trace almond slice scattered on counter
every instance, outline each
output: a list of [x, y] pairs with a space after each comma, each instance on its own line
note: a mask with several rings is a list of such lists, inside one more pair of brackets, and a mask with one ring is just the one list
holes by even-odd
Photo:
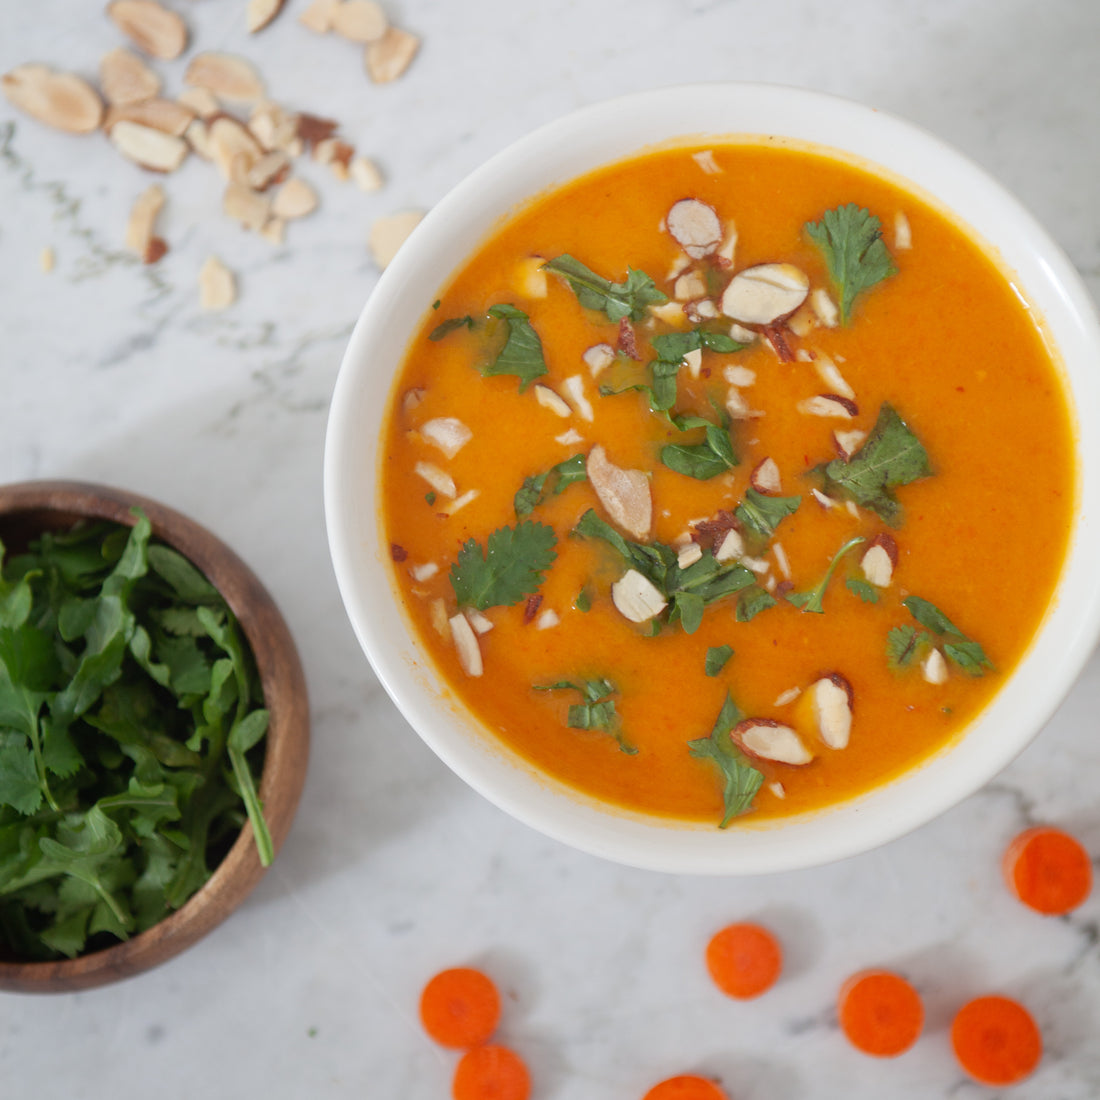
[[195, 116], [189, 108], [177, 101], [158, 97], [127, 105], [110, 106], [103, 121], [103, 129], [109, 134], [118, 121], [127, 120], [178, 137], [184, 137]]
[[250, 102], [262, 99], [264, 95], [264, 83], [250, 62], [236, 55], [219, 52], [209, 51], [194, 55], [184, 74], [184, 81], [187, 85], [204, 88], [222, 99]]
[[209, 89], [195, 86], [187, 88], [176, 97], [176, 101], [188, 108], [198, 117], [208, 118], [221, 112], [221, 106], [216, 97]]
[[383, 185], [384, 181], [381, 171], [375, 163], [367, 157], [361, 155], [353, 157], [349, 165], [349, 175], [361, 191], [368, 193], [379, 190]]
[[180, 56], [187, 46], [188, 36], [186, 25], [181, 17], [153, 0], [113, 0], [107, 6], [107, 14], [115, 24], [142, 52], [162, 60], [171, 60]]
[[249, 0], [246, 11], [246, 25], [248, 33], [256, 33], [268, 26], [282, 10], [285, 0]]
[[43, 274], [49, 274], [54, 270], [56, 263], [56, 255], [54, 249], [49, 246], [45, 246], [41, 251], [39, 255], [39, 268]]
[[272, 211], [275, 216], [289, 220], [305, 217], [317, 208], [318, 200], [315, 190], [304, 180], [298, 177], [292, 177], [280, 186], [274, 196]]
[[0, 77], [0, 85], [6, 98], [15, 106], [40, 122], [60, 130], [72, 133], [89, 133], [98, 129], [103, 119], [104, 107], [98, 92], [83, 79], [71, 73], [54, 71], [41, 64], [23, 64]]
[[388, 83], [400, 77], [407, 69], [419, 49], [420, 41], [418, 37], [410, 33], [390, 26], [381, 38], [367, 44], [365, 51], [365, 64], [369, 77], [376, 83]]
[[378, 219], [372, 224], [368, 244], [373, 258], [378, 266], [384, 269], [393, 259], [400, 247], [424, 216], [422, 211], [413, 210], [401, 212]]
[[236, 300], [236, 281], [233, 274], [216, 255], [210, 255], [204, 262], [199, 273], [200, 304], [203, 309], [213, 311], [225, 309]]
[[248, 170], [244, 181], [248, 187], [258, 191], [264, 191], [274, 185], [283, 181], [289, 171], [291, 163], [290, 158], [286, 153], [280, 150], [274, 150], [262, 154]]
[[149, 170], [167, 173], [177, 170], [186, 158], [190, 149], [189, 144], [181, 138], [139, 123], [121, 119], [112, 126], [109, 139], [123, 155], [140, 166]]
[[165, 196], [162, 188], [157, 184], [153, 184], [140, 194], [132, 206], [127, 224], [124, 238], [126, 247], [146, 263], [153, 262], [151, 258], [158, 250], [153, 242], [157, 239], [155, 233], [156, 220], [165, 204]]
[[99, 69], [100, 90], [109, 105], [124, 106], [150, 99], [160, 93], [161, 81], [158, 75], [137, 55], [121, 46], [107, 52], [100, 60]]
[[348, 40], [364, 44], [378, 41], [386, 34], [389, 24], [382, 6], [372, 0], [344, 0], [330, 13], [329, 20], [331, 30]]
[[223, 197], [223, 210], [226, 215], [240, 222], [242, 226], [254, 232], [261, 231], [273, 213], [273, 204], [270, 198], [255, 191], [244, 184], [232, 180], [227, 184]]
[[313, 0], [309, 7], [299, 16], [298, 20], [301, 25], [318, 34], [328, 33], [332, 28], [332, 21], [336, 8], [340, 6], [341, 0]]
[[209, 150], [213, 161], [225, 179], [231, 181], [244, 182], [250, 170], [260, 159], [263, 153], [261, 146], [246, 126], [233, 116], [223, 114], [216, 117], [208, 125]]
[[586, 461], [586, 474], [601, 504], [614, 522], [634, 538], [643, 539], [648, 538], [652, 525], [652, 501], [649, 480], [643, 471], [622, 469], [609, 461], [602, 445], [598, 444], [591, 449]]

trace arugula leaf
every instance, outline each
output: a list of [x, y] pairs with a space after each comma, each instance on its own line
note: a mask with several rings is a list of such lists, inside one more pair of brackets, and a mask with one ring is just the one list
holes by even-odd
[[763, 783], [764, 775], [752, 766], [730, 738], [730, 732], [744, 718], [728, 693], [709, 737], [688, 741], [689, 753], [694, 757], [711, 760], [718, 766], [723, 778], [724, 813], [718, 828], [725, 829], [734, 817], [750, 809], [754, 798]]
[[951, 622], [940, 609], [928, 601], [919, 597], [912, 596], [901, 601], [917, 622], [935, 634], [945, 638], [943, 647], [945, 655], [969, 675], [982, 676], [985, 670], [994, 668], [980, 644], [970, 638]]
[[651, 343], [660, 360], [680, 363], [688, 353], [697, 350], [709, 350], [717, 353], [728, 354], [742, 350], [749, 345], [736, 341], [726, 333], [710, 331], [700, 327], [684, 332], [676, 332], [661, 334], [653, 337]]
[[450, 571], [450, 578], [459, 606], [472, 606], [481, 611], [493, 606], [512, 606], [535, 592], [542, 583], [543, 575], [556, 559], [556, 536], [550, 526], [526, 520], [516, 526], [499, 528], [489, 535], [486, 550], [473, 538], [464, 543]]
[[714, 677], [720, 673], [733, 655], [734, 651], [727, 643], [717, 647], [708, 647], [705, 659], [705, 676]]
[[601, 730], [613, 736], [622, 752], [628, 755], [637, 755], [637, 748], [627, 741], [622, 732], [614, 701], [609, 697], [619, 691], [613, 682], [604, 677], [580, 682], [562, 681], [547, 685], [533, 685], [536, 691], [560, 691], [567, 690], [580, 692], [583, 703], [570, 705], [567, 717], [568, 728], [584, 730]]
[[801, 608], [805, 612], [822, 614], [824, 609], [822, 601], [827, 587], [841, 560], [850, 550], [866, 541], [864, 536], [855, 536], [844, 543], [834, 556], [821, 580], [814, 589], [806, 592], [792, 592], [787, 597], [788, 601]]
[[856, 503], [873, 511], [889, 524], [896, 526], [901, 522], [902, 511], [891, 490], [933, 474], [927, 452], [902, 418], [889, 403], [883, 403], [874, 428], [861, 448], [848, 460], [834, 459], [823, 467], [827, 492], [846, 495]]
[[657, 288], [653, 280], [643, 272], [629, 269], [626, 282], [616, 284], [600, 276], [569, 254], [563, 254], [543, 264], [543, 269], [562, 276], [572, 289], [581, 305], [587, 308], [603, 311], [610, 321], [617, 322], [627, 317], [636, 322], [644, 318], [648, 305], [666, 302], [668, 297]]
[[801, 496], [782, 497], [765, 495], [749, 486], [742, 501], [733, 513], [745, 529], [766, 539], [770, 539], [781, 521], [796, 512], [801, 502]]
[[669, 444], [661, 448], [660, 460], [667, 467], [677, 472], [699, 480], [708, 480], [737, 465], [738, 461], [734, 452], [728, 429], [728, 424], [717, 425], [702, 417], [692, 416], [673, 418], [674, 425], [681, 431], [689, 431], [701, 427], [705, 429], [705, 439], [697, 444]]
[[925, 632], [916, 630], [912, 625], [905, 624], [890, 630], [887, 636], [886, 653], [888, 666], [895, 671], [908, 667], [915, 661], [918, 655], [927, 645], [929, 637]]
[[858, 294], [897, 272], [897, 268], [883, 241], [879, 219], [853, 202], [825, 211], [820, 222], [806, 222], [805, 229], [810, 238], [822, 251], [831, 279], [838, 294], [841, 325], [848, 325], [854, 300]]
[[758, 585], [754, 584], [743, 591], [737, 600], [736, 619], [740, 622], [749, 622], [761, 612], [776, 606], [778, 602], [774, 596]]
[[530, 322], [527, 314], [512, 305], [504, 303], [492, 307], [488, 310], [489, 315], [504, 322], [506, 331], [505, 343], [495, 359], [479, 368], [483, 376], [514, 375], [520, 378], [521, 394], [533, 380], [547, 373], [541, 340]]
[[429, 335], [429, 340], [435, 342], [442, 340], [450, 333], [464, 327], [472, 330], [475, 326], [474, 319], [469, 314], [461, 317], [455, 317], [445, 320], [435, 327]]
[[573, 483], [587, 480], [585, 453], [578, 453], [539, 474], [528, 476], [514, 497], [514, 509], [517, 516], [521, 517], [529, 514], [550, 495], [560, 494]]
[[872, 585], [861, 578], [851, 577], [846, 580], [845, 584], [847, 589], [855, 595], [859, 597], [864, 603], [877, 604], [879, 597], [877, 589]]

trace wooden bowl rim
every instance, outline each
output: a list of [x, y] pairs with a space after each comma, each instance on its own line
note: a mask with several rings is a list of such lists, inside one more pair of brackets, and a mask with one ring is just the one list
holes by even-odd
[[[249, 566], [213, 533], [171, 507], [128, 490], [78, 481], [44, 480], [0, 485], [0, 527], [19, 514], [37, 518], [105, 519], [132, 526], [136, 520], [130, 509], [141, 508], [151, 521], [153, 534], [185, 555], [215, 585], [237, 617], [253, 651], [271, 718], [260, 791], [276, 854], [289, 831], [304, 784], [310, 737], [308, 692], [300, 657], [288, 626], [271, 596]], [[207, 883], [176, 912], [126, 942], [70, 960], [43, 962], [0, 962], [0, 990], [19, 992], [68, 992], [96, 987], [138, 974], [172, 958], [202, 938], [242, 903], [265, 873], [256, 852], [251, 825], [247, 823]]]

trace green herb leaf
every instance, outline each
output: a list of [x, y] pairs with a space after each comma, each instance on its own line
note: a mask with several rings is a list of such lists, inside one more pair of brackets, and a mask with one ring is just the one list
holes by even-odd
[[722, 473], [738, 464], [727, 427], [714, 424], [702, 417], [683, 417], [674, 419], [673, 423], [681, 430], [691, 430], [701, 427], [705, 429], [704, 441], [694, 445], [672, 444], [664, 446], [660, 453], [661, 462], [670, 469], [698, 480], [708, 480]]
[[587, 308], [603, 311], [610, 321], [617, 322], [626, 317], [637, 322], [643, 318], [649, 305], [667, 302], [667, 296], [657, 288], [653, 280], [643, 272], [629, 269], [626, 282], [616, 284], [598, 275], [571, 255], [564, 254], [543, 264], [544, 269], [564, 277], [582, 305]]
[[781, 521], [796, 512], [801, 502], [801, 496], [778, 497], [765, 495], [750, 487], [746, 491], [744, 498], [733, 513], [744, 529], [766, 539], [770, 539]]
[[877, 589], [872, 585], [861, 578], [852, 577], [847, 579], [845, 583], [848, 590], [861, 599], [864, 603], [877, 604], [879, 596]]
[[587, 613], [591, 608], [591, 598], [586, 588], [582, 588], [578, 594], [574, 601], [574, 607], [583, 613]]
[[903, 600], [904, 605], [922, 626], [945, 639], [943, 647], [945, 655], [969, 675], [982, 676], [985, 670], [994, 667], [979, 643], [971, 639], [950, 621], [940, 609], [928, 601], [919, 597], [912, 596]]
[[848, 325], [853, 303], [857, 295], [897, 272], [897, 268], [883, 241], [879, 219], [853, 202], [825, 212], [820, 222], [806, 222], [807, 234], [823, 253], [830, 276], [838, 295], [841, 324]]
[[688, 741], [688, 748], [692, 756], [713, 761], [720, 770], [724, 783], [724, 813], [718, 828], [726, 828], [734, 817], [747, 811], [764, 780], [763, 774], [751, 765], [745, 756], [732, 741], [729, 734], [744, 717], [728, 693], [709, 737]]
[[440, 341], [450, 333], [464, 327], [472, 330], [475, 326], [474, 320], [469, 314], [461, 317], [455, 317], [445, 320], [435, 327], [429, 335], [429, 340], [436, 342]]
[[569, 728], [585, 730], [600, 730], [613, 735], [622, 753], [634, 756], [638, 750], [624, 738], [614, 701], [610, 696], [618, 692], [616, 685], [605, 677], [580, 682], [562, 681], [547, 685], [533, 685], [536, 691], [560, 691], [567, 690], [579, 692], [583, 699], [583, 703], [570, 705], [566, 721]]
[[529, 514], [550, 495], [558, 495], [572, 484], [587, 480], [585, 453], [578, 453], [539, 474], [528, 476], [514, 498], [514, 509], [517, 516], [521, 517]]
[[493, 606], [512, 606], [536, 591], [542, 582], [544, 574], [556, 559], [556, 537], [551, 527], [527, 520], [514, 527], [502, 527], [490, 533], [485, 550], [475, 539], [467, 540], [450, 571], [451, 583], [460, 606], [472, 606], [481, 611]]
[[705, 659], [705, 674], [709, 677], [715, 677], [720, 673], [733, 655], [734, 651], [727, 643], [717, 647], [708, 647]]
[[918, 631], [910, 625], [906, 624], [890, 630], [887, 636], [886, 649], [887, 662], [890, 668], [897, 671], [910, 666], [927, 644], [929, 636], [924, 631]]
[[526, 313], [509, 304], [499, 304], [489, 309], [489, 315], [503, 321], [506, 327], [506, 339], [503, 347], [495, 359], [480, 368], [483, 376], [514, 375], [520, 378], [520, 392], [524, 391], [533, 380], [547, 373], [541, 342]]
[[875, 426], [862, 447], [849, 460], [835, 459], [823, 467], [827, 491], [846, 495], [856, 503], [873, 511], [886, 522], [896, 526], [901, 522], [901, 508], [893, 494], [893, 489], [931, 475], [932, 471], [927, 452], [905, 422], [891, 405], [885, 403], [881, 406]]
[[805, 612], [821, 614], [823, 610], [823, 597], [830, 581], [841, 560], [851, 550], [867, 540], [862, 536], [856, 536], [844, 543], [834, 556], [823, 577], [819, 583], [813, 590], [805, 592], [792, 592], [787, 597], [788, 601], [801, 608]]
[[778, 601], [769, 592], [755, 584], [743, 590], [737, 601], [736, 619], [740, 622], [749, 622], [760, 613], [777, 605]]

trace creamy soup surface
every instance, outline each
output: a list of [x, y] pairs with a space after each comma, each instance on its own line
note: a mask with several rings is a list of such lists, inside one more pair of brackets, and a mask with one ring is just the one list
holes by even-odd
[[508, 217], [441, 290], [425, 287], [425, 314], [393, 389], [380, 467], [383, 518], [399, 600], [439, 670], [489, 732], [536, 767], [590, 796], [632, 810], [723, 825], [815, 810], [865, 792], [924, 760], [975, 718], [1025, 651], [1049, 606], [1065, 553], [1076, 493], [1073, 431], [1065, 387], [1038, 325], [1007, 277], [955, 224], [915, 196], [858, 166], [806, 149], [752, 141], [650, 151], [547, 192]]

